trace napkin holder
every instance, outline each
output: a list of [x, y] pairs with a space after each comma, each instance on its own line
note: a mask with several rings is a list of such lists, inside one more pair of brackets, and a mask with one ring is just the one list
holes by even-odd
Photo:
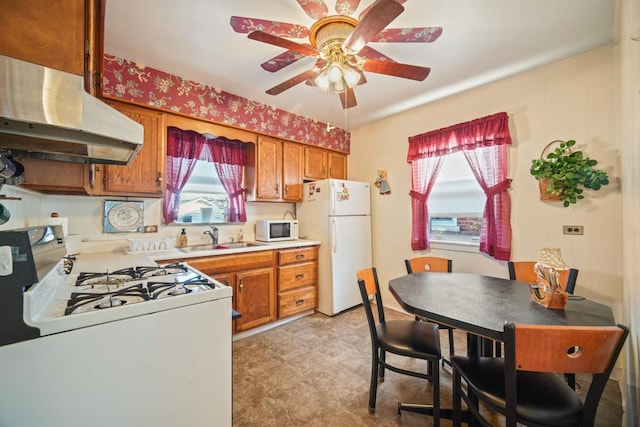
[[537, 282], [530, 284], [530, 291], [532, 300], [546, 308], [553, 309], [564, 309], [568, 298], [568, 294], [565, 290], [565, 285], [560, 282], [559, 274], [554, 267], [548, 267], [541, 263], [536, 263], [534, 268], [537, 278]]
[[532, 300], [546, 308], [553, 309], [564, 309], [568, 298], [567, 292], [561, 291], [554, 291], [548, 288], [541, 286], [537, 284], [530, 284], [530, 291]]

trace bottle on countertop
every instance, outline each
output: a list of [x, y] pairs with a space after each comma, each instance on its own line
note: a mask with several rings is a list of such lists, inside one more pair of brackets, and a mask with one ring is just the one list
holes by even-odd
[[188, 237], [186, 233], [186, 229], [182, 227], [182, 230], [180, 234], [179, 234], [177, 238], [176, 247], [186, 247], [188, 244]]
[[244, 236], [243, 237], [243, 232], [242, 228], [240, 228], [237, 235], [236, 236], [236, 241], [239, 242], [243, 242]]

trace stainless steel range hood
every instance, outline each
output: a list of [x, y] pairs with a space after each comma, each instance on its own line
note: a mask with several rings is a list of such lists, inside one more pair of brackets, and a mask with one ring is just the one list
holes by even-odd
[[143, 126], [84, 91], [83, 77], [0, 55], [0, 149], [5, 149], [16, 155], [57, 160], [88, 163], [129, 164], [143, 145]]

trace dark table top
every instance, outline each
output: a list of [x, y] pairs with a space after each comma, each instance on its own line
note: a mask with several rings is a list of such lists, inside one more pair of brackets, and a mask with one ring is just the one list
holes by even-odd
[[415, 273], [392, 279], [389, 283], [390, 291], [406, 311], [474, 334], [503, 342], [503, 325], [508, 322], [520, 324], [571, 325], [605, 326], [616, 324], [611, 307], [588, 300], [579, 296], [570, 296], [564, 310], [548, 309], [532, 301], [530, 294], [528, 283], [470, 273], [435, 273]]

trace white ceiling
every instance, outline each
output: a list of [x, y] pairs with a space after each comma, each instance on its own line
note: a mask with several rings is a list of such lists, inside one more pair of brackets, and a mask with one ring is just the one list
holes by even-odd
[[[398, 62], [430, 67], [431, 74], [422, 82], [366, 72], [367, 83], [356, 87], [357, 106], [344, 112], [337, 96], [302, 83], [276, 96], [265, 94], [266, 90], [312, 67], [315, 58], [307, 57], [275, 73], [267, 72], [260, 67], [261, 63], [285, 51], [279, 47], [248, 39], [246, 34], [235, 33], [229, 23], [231, 16], [250, 17], [311, 26], [314, 21], [308, 17], [296, 0], [107, 0], [105, 23], [105, 52], [266, 104], [347, 129], [354, 129], [368, 123], [471, 88], [615, 42], [616, 0], [408, 0], [404, 3], [405, 11], [387, 27], [443, 27], [443, 34], [434, 43], [371, 43], [370, 46]], [[357, 16], [373, 0], [363, 0], [353, 16]], [[335, 0], [325, 0], [330, 14], [334, 14]], [[292, 39], [303, 44], [309, 40]]]

